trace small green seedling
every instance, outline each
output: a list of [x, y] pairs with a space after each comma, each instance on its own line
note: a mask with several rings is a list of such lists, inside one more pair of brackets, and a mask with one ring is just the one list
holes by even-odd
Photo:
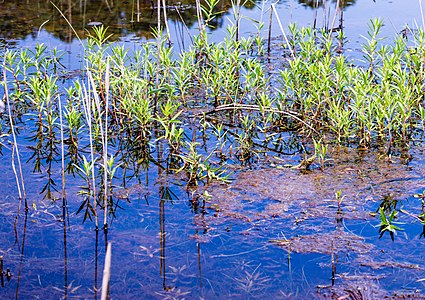
[[394, 237], [399, 230], [403, 230], [403, 229], [393, 224], [395, 223], [402, 224], [394, 221], [398, 213], [396, 210], [392, 210], [388, 217], [385, 213], [384, 209], [382, 207], [379, 209], [380, 213], [380, 220], [381, 222], [379, 226], [380, 226], [379, 232], [380, 234], [379, 238], [381, 238], [386, 231], [388, 231], [392, 240], [393, 241], [394, 241]]

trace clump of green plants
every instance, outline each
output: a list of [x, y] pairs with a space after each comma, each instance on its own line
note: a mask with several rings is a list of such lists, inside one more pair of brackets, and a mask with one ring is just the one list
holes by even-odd
[[[254, 38], [240, 38], [236, 24], [228, 29], [228, 36], [220, 43], [211, 43], [205, 30], [216, 14], [216, 1], [209, 1], [200, 10], [199, 21], [201, 28], [190, 49], [177, 54], [160, 30], [155, 31], [156, 41], [144, 43], [140, 50], [131, 53], [125, 47], [110, 42], [107, 27], [95, 27], [89, 35], [84, 51], [84, 66], [79, 77], [70, 77], [61, 64], [61, 53], [39, 44], [34, 50], [6, 50], [3, 64], [7, 72], [5, 85], [11, 92], [12, 118], [16, 124], [16, 131], [27, 139], [33, 152], [31, 159], [35, 171], [44, 173], [48, 181], [42, 193], [50, 199], [58, 177], [54, 169], [61, 159], [59, 134], [63, 129], [66, 169], [69, 174], [81, 174], [83, 203], [79, 210], [85, 212], [84, 219], [97, 217], [100, 209], [110, 216], [115, 214], [114, 185], [116, 180], [133, 180], [154, 166], [164, 173], [183, 181], [184, 186], [198, 186], [215, 180], [229, 182], [229, 166], [249, 166], [266, 162], [271, 155], [285, 161], [296, 154], [304, 158], [296, 168], [311, 168], [317, 161], [323, 171], [329, 156], [329, 148], [354, 147], [362, 149], [383, 149], [389, 157], [407, 149], [416, 135], [423, 131], [425, 113], [423, 107], [424, 86], [425, 32], [419, 28], [409, 41], [398, 35], [391, 44], [384, 45], [379, 33], [383, 21], [372, 20], [363, 45], [363, 61], [348, 57], [341, 50], [341, 36], [325, 30], [290, 25], [288, 43], [282, 50], [284, 56], [266, 61], [260, 33]], [[4, 140], [12, 124], [2, 120], [0, 132]], [[64, 112], [63, 127], [59, 123], [59, 110]], [[32, 131], [26, 131], [26, 122], [31, 124]], [[271, 65], [280, 72], [269, 73]], [[65, 99], [62, 105], [56, 100]]]
[[[415, 123], [422, 110], [423, 84], [421, 72], [423, 65], [424, 52], [420, 42], [423, 38], [423, 33], [419, 32], [412, 41], [407, 41], [401, 36], [396, 36], [392, 44], [381, 44], [383, 39], [378, 36], [383, 23], [380, 19], [370, 21], [370, 27], [363, 45], [363, 61], [358, 63], [335, 50], [338, 44], [328, 44], [332, 39], [327, 32], [291, 27], [293, 38], [298, 42], [294, 44], [295, 58], [288, 61], [281, 71], [281, 87], [279, 91], [279, 107], [299, 113], [303, 121], [311, 125], [322, 134], [332, 134], [336, 145], [341, 146], [350, 145], [365, 149], [369, 149], [384, 144], [386, 154], [390, 155], [400, 149], [407, 148], [416, 131]], [[304, 130], [309, 131], [305, 126], [299, 124]]]
[[192, 186], [196, 186], [200, 183], [198, 182], [204, 180], [210, 181], [213, 180], [217, 180], [225, 182], [229, 182], [228, 181], [229, 174], [226, 174], [224, 170], [220, 167], [214, 167], [209, 161], [210, 156], [211, 158], [212, 152], [209, 156], [205, 157], [197, 152], [196, 147], [200, 145], [196, 142], [193, 143], [189, 142], [187, 143], [188, 153], [179, 155], [183, 163], [180, 169], [176, 170], [176, 174], [183, 171], [187, 174], [187, 185]]

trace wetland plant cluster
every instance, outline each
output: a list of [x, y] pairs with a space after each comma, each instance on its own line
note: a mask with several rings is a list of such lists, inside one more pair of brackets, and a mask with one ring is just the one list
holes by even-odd
[[[293, 156], [302, 161], [297, 167], [325, 167], [329, 148], [353, 147], [383, 151], [386, 156], [407, 155], [410, 144], [423, 134], [425, 117], [423, 80], [425, 57], [425, 31], [421, 28], [407, 31], [409, 35], [397, 35], [392, 41], [383, 43], [379, 34], [383, 21], [372, 19], [362, 47], [362, 59], [350, 57], [344, 48], [344, 33], [290, 25], [286, 42], [277, 45], [268, 54], [266, 42], [259, 37], [239, 38], [237, 27], [229, 27], [227, 36], [221, 43], [210, 43], [204, 29], [195, 37], [189, 50], [177, 54], [169, 45], [167, 37], [157, 32], [157, 42], [147, 42], [131, 54], [123, 45], [108, 42], [107, 29], [95, 27], [84, 46], [81, 72], [76, 76], [61, 65], [61, 53], [42, 44], [32, 49], [4, 50], [2, 81], [5, 109], [1, 114], [0, 131], [0, 151], [11, 146], [13, 170], [19, 149], [24, 147], [32, 153], [27, 158], [34, 166], [34, 172], [43, 172], [47, 180], [41, 192], [47, 199], [55, 199], [61, 175], [64, 191], [65, 173], [81, 176], [84, 183], [80, 190], [83, 201], [78, 211], [84, 213], [84, 220], [94, 218], [97, 226], [99, 210], [104, 210], [104, 226], [107, 226], [107, 216], [113, 216], [118, 206], [114, 200], [114, 186], [124, 186], [131, 180], [140, 180], [142, 174], [154, 165], [160, 179], [191, 187], [214, 180], [229, 181], [232, 168], [260, 163], [270, 163], [270, 158], [276, 158], [286, 166], [293, 162]], [[25, 137], [17, 142], [19, 135]]]

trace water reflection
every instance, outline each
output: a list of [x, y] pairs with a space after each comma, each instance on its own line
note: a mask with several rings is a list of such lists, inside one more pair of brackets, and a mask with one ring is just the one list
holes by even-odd
[[[103, 24], [109, 27], [109, 32], [115, 34], [115, 38], [132, 33], [139, 38], [152, 38], [151, 28], [157, 26], [157, 6], [153, 1], [141, 0], [126, 1], [88, 0], [60, 0], [52, 1], [57, 7], [47, 1], [10, 1], [6, 0], [2, 4], [2, 9], [0, 13], [0, 39], [15, 40], [29, 37], [36, 38], [41, 28], [63, 41], [68, 42], [75, 38], [73, 31], [63, 16], [67, 18], [79, 36], [84, 37], [89, 27], [96, 24]], [[184, 1], [171, 0], [167, 2], [167, 15], [169, 22], [174, 24], [181, 23], [183, 19], [186, 27], [191, 28], [197, 22], [194, 1], [182, 0]], [[227, 12], [231, 6], [231, 1], [223, 0], [217, 6], [217, 11]], [[224, 15], [222, 15], [214, 19], [212, 25], [219, 28], [222, 24]], [[245, 4], [245, 8], [253, 8], [252, 2]]]
[[12, 278], [12, 274], [10, 268], [6, 268], [6, 270], [4, 270], [4, 256], [0, 256], [0, 279], [1, 287], [4, 288], [5, 286], [5, 277], [8, 283], [11, 279]]
[[[19, 291], [24, 262], [25, 250], [25, 246], [27, 230], [28, 210], [29, 209], [25, 209], [24, 220], [22, 238], [22, 242], [20, 246], [18, 241], [17, 245], [20, 250], [19, 267], [16, 286], [15, 295], [16, 299], [20, 298], [19, 297]], [[8, 279], [9, 281], [12, 275], [8, 275]], [[6, 272], [10, 274], [10, 271]]]
[[[299, 0], [299, 3], [312, 8], [321, 7], [329, 5], [329, 2], [331, 1], [317, 0]], [[340, 7], [347, 7], [356, 3], [356, 0], [340, 0], [339, 3], [340, 3]], [[332, 6], [337, 3], [337, 0], [331, 0]]]
[[[36, 38], [42, 28], [62, 41], [71, 42], [76, 36], [64, 17], [66, 17], [79, 36], [84, 37], [91, 25], [102, 24], [109, 27], [109, 32], [114, 34], [115, 39], [120, 36], [126, 36], [133, 33], [137, 38], [152, 38], [152, 32], [151, 28], [157, 26], [157, 9], [156, 2], [145, 0], [136, 0], [120, 2], [108, 0], [60, 0], [52, 1], [54, 5], [48, 1], [7, 0], [2, 3], [2, 9], [0, 13], [0, 42], [3, 38], [11, 43], [15, 40], [29, 38]], [[185, 31], [184, 26], [191, 28], [197, 26], [197, 22], [195, 2], [190, 0], [179, 1], [175, 0], [168, 0], [167, 5], [167, 18], [176, 33]], [[221, 0], [218, 4], [216, 10], [224, 13], [210, 22], [215, 29], [223, 25], [225, 16], [232, 7], [231, 0]], [[337, 1], [309, 0], [299, 0], [300, 4], [312, 8], [330, 6], [334, 6]], [[252, 9], [256, 7], [256, 0], [243, 2], [244, 9]], [[346, 7], [355, 4], [356, 0], [340, 0], [341, 7]]]

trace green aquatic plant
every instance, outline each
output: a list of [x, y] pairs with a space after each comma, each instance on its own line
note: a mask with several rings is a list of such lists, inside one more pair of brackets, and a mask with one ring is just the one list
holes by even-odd
[[167, 140], [171, 148], [175, 151], [177, 151], [181, 145], [183, 140], [183, 135], [184, 131], [182, 127], [180, 127], [182, 122], [179, 117], [182, 112], [183, 111], [179, 110], [180, 105], [179, 103], [175, 103], [170, 100], [160, 106], [160, 112], [155, 119], [162, 125], [164, 132], [163, 136], [158, 138], [163, 138]]
[[397, 231], [403, 230], [403, 229], [393, 224], [402, 224], [393, 220], [397, 217], [398, 212], [394, 209], [390, 212], [388, 216], [386, 214], [384, 208], [380, 207], [379, 210], [380, 223], [379, 234], [380, 232], [379, 239], [383, 236], [385, 232], [389, 232], [391, 238], [394, 242], [394, 238], [397, 233]]
[[335, 193], [335, 198], [338, 204], [338, 210], [342, 209], [341, 208], [341, 206], [343, 202], [346, 197], [346, 195], [341, 194], [344, 192], [341, 190], [337, 190]]
[[93, 31], [88, 33], [88, 40], [87, 38], [89, 48], [93, 47], [94, 46], [98, 47], [98, 49], [102, 48], [102, 46], [106, 44], [108, 40], [112, 37], [112, 34], [108, 34], [108, 28], [103, 25], [99, 25], [101, 26], [93, 26], [92, 30]]
[[76, 163], [81, 159], [81, 155], [79, 151], [80, 145], [80, 139], [84, 132], [83, 118], [83, 114], [80, 109], [80, 105], [75, 98], [74, 94], [78, 93], [74, 87], [70, 87], [67, 91], [67, 103], [64, 109], [63, 117], [65, 126], [64, 131], [64, 142], [67, 150], [65, 155], [69, 162], [66, 167], [66, 171], [69, 173], [73, 173], [74, 169], [73, 168]]
[[115, 157], [111, 155], [109, 159], [106, 160], [106, 166], [101, 166], [106, 172], [101, 175], [107, 177], [102, 179], [103, 184], [100, 187], [100, 194], [105, 195], [103, 203], [104, 209], [107, 213], [107, 215], [111, 215], [115, 217], [115, 211], [118, 206], [115, 202], [114, 204], [113, 193], [114, 184], [113, 186], [113, 180], [118, 169], [121, 167], [122, 163], [117, 163]]
[[314, 150], [315, 148], [315, 153], [319, 161], [320, 165], [322, 171], [324, 171], [326, 158], [327, 152], [327, 145], [322, 142], [322, 140], [317, 141], [314, 139], [313, 138]]
[[378, 45], [379, 41], [383, 39], [378, 37], [378, 36], [381, 29], [384, 24], [382, 19], [372, 19], [369, 24], [369, 31], [367, 32], [367, 36], [363, 36], [366, 42], [363, 46], [363, 56], [367, 64], [368, 62], [368, 71], [370, 76], [372, 76], [376, 66], [378, 63], [377, 59]]
[[200, 8], [203, 15], [204, 26], [206, 26], [202, 29], [205, 29], [205, 27], [209, 27], [214, 28], [213, 24], [212, 26], [212, 21], [218, 16], [224, 12], [220, 11], [217, 11], [217, 7], [219, 3], [219, 0], [208, 0], [200, 4]]
[[377, 210], [383, 209], [385, 213], [389, 213], [392, 211], [397, 209], [397, 205], [399, 202], [398, 200], [394, 198], [391, 194], [386, 194], [388, 195], [384, 195], [378, 208], [376, 211], [377, 212], [379, 211]]
[[337, 190], [335, 193], [335, 199], [337, 202], [337, 207], [336, 218], [335, 218], [338, 224], [341, 224], [343, 220], [343, 216], [342, 205], [343, 202], [346, 197], [347, 196], [342, 194], [343, 191], [341, 190]]
[[77, 174], [85, 181], [86, 185], [81, 187], [81, 190], [77, 193], [83, 196], [84, 199], [76, 213], [77, 214], [84, 210], [83, 223], [88, 219], [92, 220], [92, 216], [97, 216], [96, 205], [93, 203], [96, 203], [97, 199], [95, 199], [96, 194], [93, 193], [92, 179], [92, 175], [95, 171], [95, 161], [90, 161], [83, 155], [83, 160], [81, 165], [77, 165], [73, 166], [78, 170]]
[[212, 152], [209, 156], [205, 157], [197, 151], [197, 147], [200, 144], [196, 142], [187, 142], [186, 145], [188, 149], [187, 154], [176, 155], [183, 161], [183, 165], [180, 169], [176, 170], [176, 174], [183, 171], [187, 174], [187, 186], [195, 186], [199, 185], [200, 181], [206, 180], [208, 182], [214, 180], [225, 182], [229, 181], [228, 179], [230, 174], [226, 174], [226, 171], [221, 167], [214, 167], [209, 161], [210, 156], [211, 158]]
[[220, 158], [222, 158], [226, 157], [226, 153], [224, 151], [228, 137], [228, 131], [225, 129], [223, 124], [219, 124], [215, 125], [213, 124], [211, 125], [213, 129], [212, 134], [216, 136], [217, 142], [216, 148], [217, 154]]

